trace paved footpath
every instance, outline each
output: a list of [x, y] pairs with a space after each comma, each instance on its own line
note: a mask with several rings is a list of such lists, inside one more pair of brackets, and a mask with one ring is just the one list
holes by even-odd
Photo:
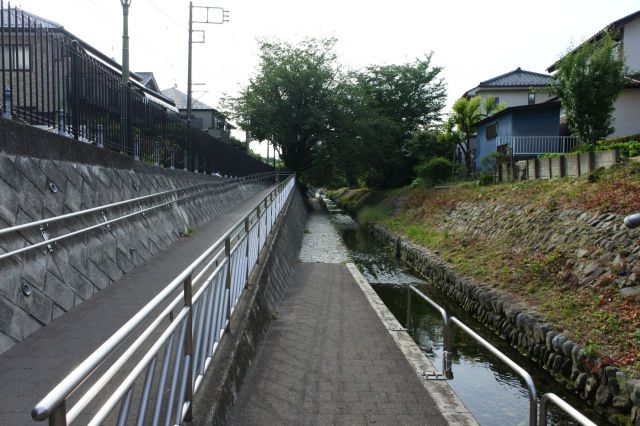
[[[230, 417], [229, 425], [296, 425], [301, 424], [352, 425], [369, 424], [384, 425], [413, 424], [417, 425], [474, 424], [473, 419], [455, 397], [447, 399], [432, 393], [446, 386], [449, 398], [453, 395], [445, 382], [425, 385], [407, 359], [350, 271], [342, 262], [347, 261], [347, 249], [335, 244], [339, 238], [326, 213], [315, 210], [309, 220], [301, 254], [301, 262], [297, 266], [278, 312], [278, 319], [272, 322], [253, 367], [248, 373]], [[447, 418], [441, 412], [449, 410]], [[450, 406], [443, 409], [443, 401]], [[432, 392], [426, 389], [433, 384]]]
[[[30, 414], [32, 407], [76, 366], [109, 337], [176, 276], [256, 205], [270, 190], [263, 190], [226, 212], [221, 216], [196, 229], [190, 237], [175, 241], [168, 249], [153, 257], [99, 293], [33, 334], [0, 356], [0, 425], [13, 426], [43, 424], [32, 420]], [[83, 423], [84, 419], [79, 419], [79, 423]]]

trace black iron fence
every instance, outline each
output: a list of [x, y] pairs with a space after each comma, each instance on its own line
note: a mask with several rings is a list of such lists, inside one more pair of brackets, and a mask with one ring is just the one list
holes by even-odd
[[[189, 127], [187, 123], [162, 95], [147, 89], [139, 82], [131, 81], [125, 91], [117, 64], [100, 58], [101, 54], [85, 43], [76, 39], [59, 25], [29, 13], [0, 0], [0, 63], [3, 85], [3, 99], [2, 110], [4, 118], [16, 120], [84, 142], [128, 155], [147, 163], [196, 171], [238, 176], [271, 170], [269, 166], [239, 150], [198, 129]], [[126, 95], [127, 109], [123, 118], [123, 99]], [[191, 142], [186, 146], [190, 130]]]

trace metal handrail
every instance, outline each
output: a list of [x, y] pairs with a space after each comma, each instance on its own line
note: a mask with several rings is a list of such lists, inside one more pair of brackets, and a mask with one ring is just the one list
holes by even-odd
[[[448, 380], [453, 378], [451, 355], [453, 351], [453, 325], [455, 324], [463, 331], [519, 375], [526, 383], [529, 393], [529, 422], [531, 426], [538, 425], [537, 410], [537, 392], [534, 381], [529, 373], [492, 345], [457, 318], [447, 316], [447, 311], [411, 284], [407, 289], [407, 330], [411, 324], [411, 296], [414, 292], [440, 313], [443, 320], [443, 373]], [[546, 426], [547, 409], [548, 401], [553, 402], [568, 414], [584, 425], [590, 426], [595, 424], [554, 394], [548, 393], [541, 398], [540, 415], [540, 426]]]
[[547, 426], [547, 418], [549, 401], [553, 403], [567, 414], [584, 426], [595, 426], [597, 425], [585, 416], [555, 394], [553, 393], [547, 393], [541, 398], [540, 409], [540, 426]]
[[[116, 362], [118, 368], [111, 368], [104, 373], [94, 388], [89, 389], [76, 405], [67, 414], [66, 409], [66, 400], [94, 371], [113, 352], [144, 322], [150, 318], [150, 314], [183, 284], [184, 307], [188, 312], [180, 329], [179, 348], [175, 358], [173, 383], [175, 385], [180, 362], [184, 362], [178, 402], [183, 401], [175, 415], [183, 419], [190, 417], [192, 397], [209, 365], [219, 339], [229, 327], [231, 314], [246, 284], [250, 270], [258, 261], [259, 251], [277, 216], [288, 201], [295, 182], [293, 175], [271, 191], [248, 213], [231, 227], [193, 262], [165, 287], [45, 396], [32, 410], [32, 417], [36, 420], [49, 419], [50, 425], [65, 425], [74, 420], [93, 398], [115, 374], [117, 369], [132, 358], [134, 352], [156, 329], [167, 310], [175, 307], [180, 298], [174, 299], [132, 345], [137, 348], [125, 351]], [[114, 408], [113, 403], [122, 397], [121, 415], [128, 415], [131, 387], [121, 385], [93, 419], [97, 422]], [[130, 377], [137, 376], [145, 365], [151, 370], [150, 359], [155, 364], [157, 353], [163, 344], [156, 342], [126, 379], [130, 385]], [[217, 262], [214, 269], [193, 298], [193, 284], [205, 276], [206, 268], [213, 266], [213, 261], [205, 263], [212, 254], [217, 259], [223, 246], [225, 256], [222, 262]], [[243, 238], [237, 242], [233, 255], [231, 251], [231, 238], [242, 225], [246, 231]], [[169, 358], [165, 357], [162, 380], [166, 379]], [[195, 334], [193, 309], [197, 310], [198, 332]], [[166, 331], [162, 335], [163, 342], [176, 335]], [[169, 403], [172, 408], [175, 389], [173, 385]], [[202, 318], [206, 315], [206, 335], [200, 334], [204, 331]], [[193, 275], [203, 264], [205, 268], [192, 280]], [[246, 248], [245, 254], [237, 250], [238, 246]], [[149, 398], [149, 392], [145, 385], [146, 402]], [[251, 225], [251, 219], [255, 213], [257, 220]], [[175, 325], [171, 330], [175, 332], [179, 326]], [[199, 367], [200, 374], [196, 374], [195, 367]], [[167, 417], [174, 414], [168, 409]], [[218, 328], [212, 329], [213, 321]], [[214, 347], [209, 351], [204, 351], [208, 347]]]
[[91, 230], [109, 226], [114, 223], [139, 215], [143, 215], [150, 211], [183, 201], [205, 193], [218, 190], [234, 183], [246, 180], [251, 181], [261, 180], [267, 177], [273, 177], [273, 172], [255, 174], [248, 177], [237, 178], [219, 183], [206, 183], [170, 190], [109, 204], [96, 207], [27, 223], [7, 228], [0, 229], [0, 236], [6, 234], [38, 226], [47, 225], [51, 223], [101, 211], [103, 212], [111, 208], [125, 205], [156, 197], [165, 196], [171, 193], [192, 189], [203, 186], [215, 186], [193, 194], [177, 198], [123, 215], [113, 219], [103, 221], [96, 224], [52, 238], [47, 238], [41, 242], [29, 245], [6, 253], [0, 254], [0, 260], [11, 257], [36, 248], [41, 247], [87, 232]]
[[535, 426], [537, 423], [537, 393], [535, 385], [532, 378], [529, 373], [480, 336], [455, 317], [450, 317], [446, 327], [445, 328], [447, 334], [452, 335], [452, 328], [453, 324], [459, 325], [458, 327], [482, 346], [489, 351], [519, 375], [526, 383], [529, 393], [529, 400], [530, 404], [529, 411], [529, 421], [531, 426]]
[[216, 186], [216, 189], [238, 181], [249, 180], [258, 180], [267, 177], [274, 176], [274, 172], [265, 172], [242, 177], [236, 177], [231, 179], [202, 183], [169, 190], [112, 203], [91, 208], [30, 222], [5, 228], [0, 228], [0, 235], [2, 235], [37, 226], [44, 225], [71, 218], [83, 215], [102, 211], [128, 204], [143, 201], [147, 199], [163, 196], [173, 193], [192, 189], [203, 186]]
[[[427, 296], [412, 285], [409, 284], [407, 294], [407, 322], [406, 326], [407, 330], [411, 327], [411, 298], [412, 292], [414, 292], [425, 301], [440, 313], [443, 321], [443, 328], [449, 323], [449, 318], [444, 308], [441, 307]], [[439, 377], [443, 376], [448, 379], [453, 379], [452, 364], [452, 352], [450, 349], [452, 345], [451, 335], [447, 333], [443, 333], [443, 350], [442, 373], [436, 373], [435, 376]]]

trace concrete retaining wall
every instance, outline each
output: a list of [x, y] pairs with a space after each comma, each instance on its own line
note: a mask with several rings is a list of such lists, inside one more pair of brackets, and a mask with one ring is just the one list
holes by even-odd
[[[59, 242], [49, 251], [42, 247], [0, 261], [0, 353], [110, 284], [179, 238], [181, 232], [214, 218], [258, 191], [265, 188], [264, 184], [229, 183], [231, 180], [149, 166], [136, 170], [83, 164], [24, 156], [0, 154], [0, 228], [6, 227], [176, 188], [199, 186], [170, 195], [167, 200], [192, 197], [163, 208], [114, 224], [111, 230], [102, 227]], [[57, 236], [159, 203], [157, 199], [107, 211], [52, 224], [45, 231], [51, 236]], [[25, 246], [25, 240], [35, 244], [44, 240], [38, 227], [0, 237], [0, 254]], [[52, 191], [51, 184], [57, 189]]]
[[248, 290], [242, 297], [231, 320], [231, 332], [226, 334], [210, 368], [210, 372], [204, 379], [201, 390], [195, 397], [193, 424], [224, 425], [239, 391], [246, 373], [253, 363], [259, 346], [267, 331], [279, 303], [283, 296], [298, 258], [307, 216], [307, 208], [300, 191], [296, 189], [290, 199], [286, 212], [279, 217], [274, 229], [260, 257], [260, 262], [251, 274]]
[[[589, 152], [577, 154], [568, 154], [558, 157], [540, 158], [518, 161], [517, 166], [521, 169], [527, 169], [524, 173], [517, 174], [527, 179], [537, 179], [541, 178], [548, 179], [562, 177], [575, 177], [588, 175], [598, 168], [607, 168], [611, 167], [619, 162], [619, 154], [617, 150]], [[500, 175], [500, 180], [504, 181], [508, 181], [512, 179], [511, 174], [506, 172], [506, 164], [502, 162], [501, 167], [505, 168]]]

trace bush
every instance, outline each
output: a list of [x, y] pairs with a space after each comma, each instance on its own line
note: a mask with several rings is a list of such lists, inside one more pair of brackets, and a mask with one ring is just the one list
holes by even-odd
[[452, 163], [448, 159], [441, 157], [435, 157], [421, 164], [415, 168], [416, 175], [420, 178], [429, 180], [435, 183], [447, 181], [451, 177], [452, 169]]
[[622, 156], [629, 157], [634, 157], [640, 155], [640, 141], [629, 141], [627, 142], [618, 142], [610, 143], [598, 144], [597, 150], [617, 149]]
[[617, 149], [622, 156], [629, 157], [640, 156], [640, 141], [636, 140], [620, 141], [620, 139], [614, 139], [602, 140], [595, 144], [584, 144], [580, 145], [573, 150], [573, 152], [580, 153], [598, 151], [603, 151], [613, 149]]
[[497, 169], [498, 160], [502, 157], [502, 154], [495, 152], [491, 152], [484, 155], [480, 158], [480, 164], [482, 172], [495, 172]]
[[494, 177], [492, 174], [484, 173], [480, 175], [479, 180], [479, 185], [482, 186], [488, 186], [493, 184], [494, 182]]

